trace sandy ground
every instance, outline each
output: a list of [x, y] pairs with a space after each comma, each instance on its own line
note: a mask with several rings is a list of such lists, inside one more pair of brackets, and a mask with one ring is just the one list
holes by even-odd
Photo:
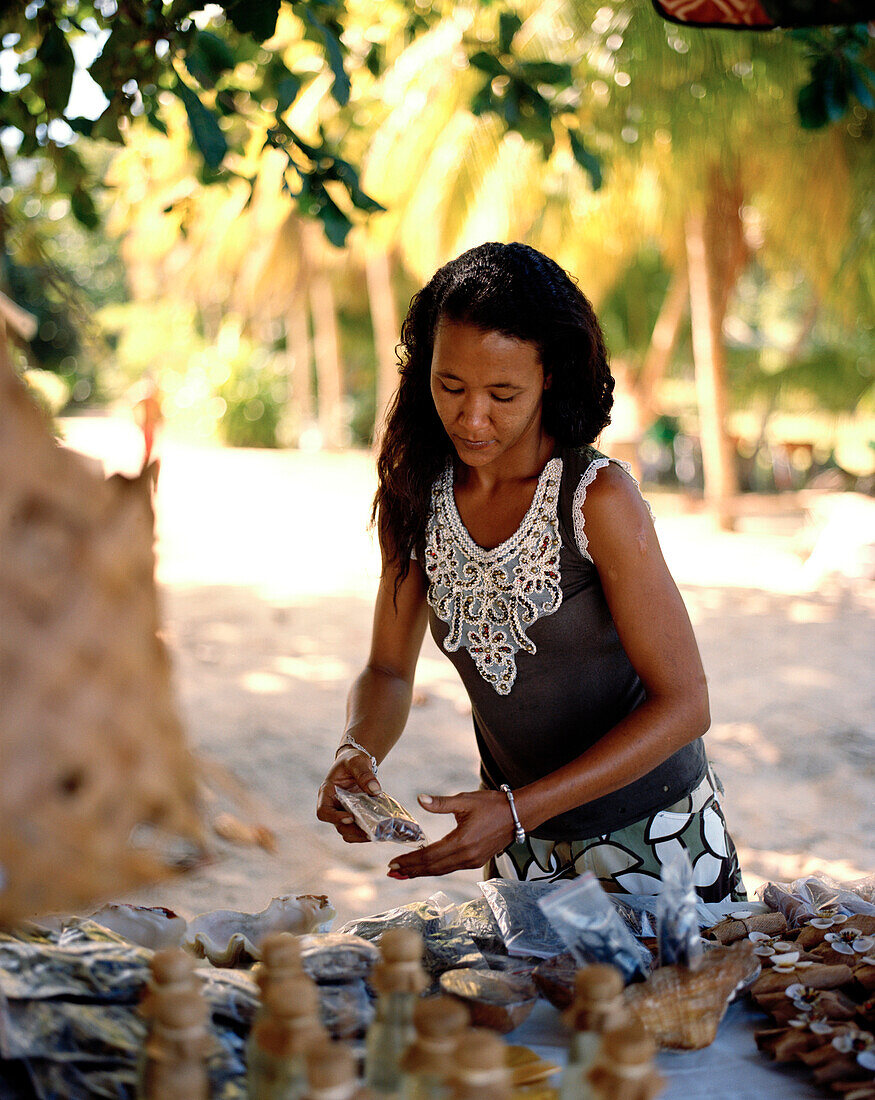
[[[399, 883], [385, 876], [391, 845], [346, 845], [314, 816], [315, 795], [342, 731], [346, 691], [366, 657], [378, 561], [366, 524], [373, 487], [372, 460], [368, 453], [307, 454], [196, 446], [165, 438], [157, 499], [158, 575], [163, 597], [166, 640], [174, 659], [180, 707], [192, 747], [245, 784], [253, 804], [229, 808], [276, 831], [277, 854], [217, 840], [215, 862], [183, 879], [113, 900], [167, 905], [186, 916], [223, 906], [254, 913], [280, 893], [327, 892], [342, 921], [444, 890], [456, 900], [476, 894], [477, 872]], [[875, 504], [861, 497], [750, 498], [738, 533], [716, 533], [707, 518], [668, 494], [653, 494], [662, 547], [693, 619], [710, 684], [712, 723], [706, 744], [726, 788], [724, 806], [741, 855], [747, 886], [821, 869], [845, 881], [875, 870], [873, 678], [875, 583], [861, 579]], [[418, 792], [453, 793], [476, 786], [476, 763], [469, 706], [452, 667], [427, 638], [417, 673], [417, 700], [407, 730], [380, 773], [386, 789], [410, 805]], [[141, 452], [136, 428], [123, 418], [69, 419], [62, 424], [68, 446], [103, 460], [107, 471], [135, 472]], [[447, 831], [446, 818], [424, 822], [432, 838]], [[227, 807], [221, 799], [206, 810]]]

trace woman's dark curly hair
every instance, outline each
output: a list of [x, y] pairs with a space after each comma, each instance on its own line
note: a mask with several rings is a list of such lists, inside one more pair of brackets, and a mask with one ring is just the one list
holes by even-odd
[[389, 408], [377, 462], [378, 486], [372, 510], [390, 560], [398, 566], [398, 584], [408, 573], [411, 550], [421, 557], [432, 486], [454, 449], [436, 411], [431, 394], [430, 375], [436, 329], [441, 319], [465, 323], [536, 345], [544, 373], [552, 379], [543, 396], [542, 421], [545, 431], [564, 447], [591, 444], [610, 420], [614, 382], [609, 370], [602, 332], [591, 304], [568, 274], [553, 259], [522, 243], [484, 243], [444, 265], [413, 298], [402, 326], [399, 353], [400, 384]]

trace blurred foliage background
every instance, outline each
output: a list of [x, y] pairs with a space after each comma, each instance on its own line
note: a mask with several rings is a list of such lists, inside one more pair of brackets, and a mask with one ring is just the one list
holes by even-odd
[[618, 381], [615, 419], [603, 445], [637, 461], [645, 477], [702, 490], [718, 510], [738, 489], [794, 487], [814, 481], [871, 489], [875, 455], [873, 192], [873, 36], [866, 24], [763, 32], [691, 29], [663, 21], [644, 3], [573, 0], [453, 3], [427, 0], [244, 0], [201, 7], [189, 0], [34, 0], [0, 16], [0, 290], [38, 319], [34, 338], [18, 340], [18, 361], [58, 412], [133, 401], [145, 379], [160, 391], [169, 428], [244, 446], [338, 447], [370, 444], [396, 379], [395, 343], [408, 298], [440, 264], [484, 239], [523, 240], [551, 255], [576, 277], [602, 317]]

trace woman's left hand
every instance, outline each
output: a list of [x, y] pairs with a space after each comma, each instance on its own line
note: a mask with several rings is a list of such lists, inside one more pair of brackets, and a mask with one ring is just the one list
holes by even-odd
[[389, 865], [389, 878], [412, 878], [430, 875], [443, 875], [456, 870], [482, 867], [489, 859], [506, 848], [514, 839], [514, 826], [507, 799], [503, 793], [488, 789], [451, 796], [420, 796], [418, 800], [422, 807], [432, 813], [453, 814], [456, 820], [456, 827], [439, 841], [393, 859]]

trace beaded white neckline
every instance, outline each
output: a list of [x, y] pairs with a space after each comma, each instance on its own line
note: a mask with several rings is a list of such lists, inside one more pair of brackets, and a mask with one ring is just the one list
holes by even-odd
[[452, 462], [437, 480], [432, 491], [432, 506], [426, 529], [424, 567], [429, 583], [427, 599], [438, 618], [447, 623], [450, 628], [443, 645], [448, 653], [465, 646], [480, 674], [499, 694], [508, 695], [516, 678], [516, 656], [520, 649], [533, 655], [537, 648], [525, 632], [536, 620], [557, 610], [562, 602], [559, 561], [561, 543], [557, 515], [562, 458], [551, 458], [540, 475], [533, 500], [516, 532], [494, 549], [485, 549], [474, 542], [460, 517], [454, 496]]

